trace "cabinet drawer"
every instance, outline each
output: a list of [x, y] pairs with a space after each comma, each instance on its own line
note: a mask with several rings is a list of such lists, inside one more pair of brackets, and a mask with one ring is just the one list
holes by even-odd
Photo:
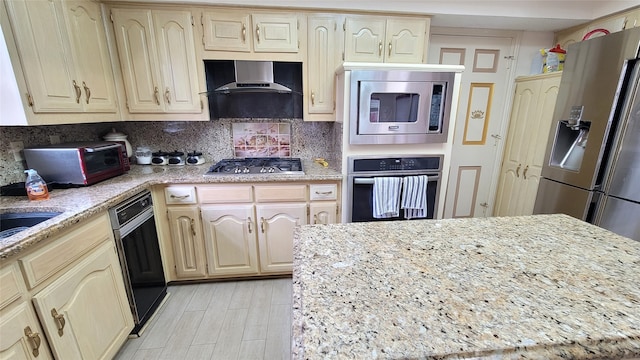
[[250, 185], [242, 185], [238, 186], [234, 185], [226, 185], [222, 186], [197, 186], [197, 193], [201, 203], [230, 203], [251, 202], [253, 201], [252, 188]]
[[310, 187], [310, 200], [337, 200], [337, 184], [311, 184]]
[[19, 261], [26, 279], [27, 286], [31, 289], [44, 281], [51, 276], [82, 256], [102, 242], [113, 241], [113, 232], [111, 228], [108, 215], [106, 213], [86, 221], [85, 225], [80, 225], [54, 239], [51, 244], [23, 257]]
[[16, 263], [15, 263], [0, 270], [0, 309], [2, 309], [21, 297], [22, 290], [24, 286], [23, 281]]
[[306, 201], [307, 197], [306, 190], [307, 192], [307, 186], [303, 184], [298, 185], [263, 185], [255, 186], [256, 202], [267, 202], [290, 201]]
[[165, 200], [166, 204], [193, 204], [197, 203], [196, 191], [194, 186], [169, 186], [165, 188]]

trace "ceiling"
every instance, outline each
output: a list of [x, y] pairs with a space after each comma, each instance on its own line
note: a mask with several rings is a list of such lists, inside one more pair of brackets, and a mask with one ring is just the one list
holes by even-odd
[[228, 5], [316, 9], [329, 9], [365, 11], [377, 11], [385, 13], [402, 13], [423, 14], [432, 15], [432, 26], [443, 26], [472, 28], [541, 31], [556, 31], [584, 23], [600, 17], [640, 5], [639, 1], [611, 0], [593, 1], [571, 0], [538, 0], [534, 1], [512, 0], [478, 1], [442, 0], [437, 1], [411, 0], [295, 0], [118, 0], [130, 2], [181, 3], [219, 5]]

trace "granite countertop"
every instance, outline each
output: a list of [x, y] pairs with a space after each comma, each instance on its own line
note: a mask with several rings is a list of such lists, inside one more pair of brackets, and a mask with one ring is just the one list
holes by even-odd
[[128, 173], [90, 186], [67, 189], [55, 189], [50, 192], [50, 199], [41, 201], [29, 201], [26, 196], [0, 196], [0, 212], [24, 212], [41, 211], [62, 212], [58, 216], [9, 237], [0, 240], [0, 260], [14, 256], [25, 249], [51, 237], [68, 227], [103, 211], [154, 185], [160, 184], [215, 183], [245, 183], [264, 182], [342, 180], [341, 173], [330, 166], [326, 168], [309, 160], [303, 159], [304, 175], [231, 175], [203, 176], [212, 164], [205, 164], [197, 166], [169, 166], [133, 165]]
[[620, 236], [565, 215], [538, 215], [525, 217], [510, 217], [359, 223], [301, 227], [294, 240], [293, 291], [293, 357], [297, 359], [419, 359], [505, 358], [509, 359], [603, 359], [640, 357], [640, 243]]

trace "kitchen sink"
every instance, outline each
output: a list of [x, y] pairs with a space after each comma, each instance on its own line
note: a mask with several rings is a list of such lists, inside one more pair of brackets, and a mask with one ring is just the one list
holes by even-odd
[[62, 213], [60, 212], [12, 212], [8, 213], [0, 213], [0, 239], [11, 236], [30, 227], [52, 218]]

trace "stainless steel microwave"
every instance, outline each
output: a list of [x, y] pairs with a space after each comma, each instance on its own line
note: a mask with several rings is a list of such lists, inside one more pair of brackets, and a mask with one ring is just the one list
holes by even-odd
[[427, 143], [442, 143], [447, 142], [455, 76], [456, 72], [440, 72], [405, 70], [381, 70], [351, 70], [349, 87], [350, 139], [350, 144], [404, 144]]
[[37, 170], [45, 181], [68, 185], [89, 185], [123, 174], [130, 169], [130, 166], [124, 142], [78, 142], [76, 143], [67, 143], [26, 148], [23, 151], [28, 168]]

